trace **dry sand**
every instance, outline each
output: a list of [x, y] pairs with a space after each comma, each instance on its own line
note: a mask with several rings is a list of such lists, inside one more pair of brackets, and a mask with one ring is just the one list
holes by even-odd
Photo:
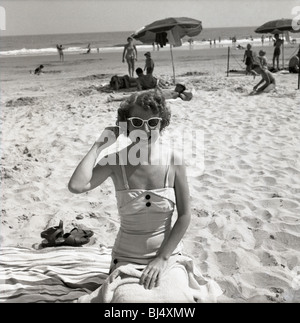
[[[194, 258], [204, 277], [209, 277], [218, 282], [225, 292], [219, 302], [300, 302], [300, 93], [297, 89], [297, 75], [276, 73], [277, 92], [253, 96], [248, 95], [259, 79], [236, 73], [226, 76], [227, 48], [202, 50], [174, 50], [176, 82], [184, 82], [188, 88], [194, 88], [196, 92], [192, 101], [171, 100], [172, 119], [169, 131], [201, 130], [204, 134], [204, 169], [202, 173], [194, 167], [189, 168], [189, 178], [192, 208], [192, 222], [184, 238], [185, 250]], [[65, 57], [65, 63], [60, 63], [57, 56], [48, 56], [1, 59], [1, 246], [19, 246], [31, 248], [41, 242], [40, 232], [63, 219], [66, 232], [74, 226], [92, 229], [95, 233], [88, 245], [112, 246], [119, 224], [114, 189], [110, 181], [93, 191], [80, 195], [72, 195], [67, 188], [69, 179], [78, 163], [98, 137], [104, 127], [115, 123], [119, 102], [106, 102], [109, 94], [98, 90], [100, 86], [107, 83], [113, 74], [127, 75], [127, 65], [121, 63], [121, 52], [86, 55], [70, 55]], [[156, 65], [154, 74], [167, 80], [172, 80], [172, 70], [169, 50], [152, 53]], [[241, 70], [243, 51], [233, 51], [230, 68]], [[36, 77], [28, 72], [43, 63], [45, 74]], [[145, 61], [141, 52], [137, 66], [143, 67]], [[271, 57], [272, 48], [267, 48], [267, 56]]]

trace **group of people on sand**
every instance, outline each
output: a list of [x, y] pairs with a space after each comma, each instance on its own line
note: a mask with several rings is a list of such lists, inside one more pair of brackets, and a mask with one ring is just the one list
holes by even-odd
[[[275, 34], [274, 45], [274, 49], [272, 61], [272, 70], [280, 70], [279, 61], [279, 60], [281, 53], [281, 47], [283, 43], [283, 39], [280, 39], [279, 34]], [[244, 58], [243, 61], [245, 62], [246, 68], [246, 73], [251, 73], [252, 67], [256, 60], [257, 62], [256, 53], [252, 51], [252, 45], [248, 44], [244, 54]], [[265, 57], [266, 53], [264, 50], [260, 50], [258, 59], [262, 62], [264, 66], [269, 66]], [[295, 56], [299, 57], [300, 50], [299, 46], [299, 51], [297, 55], [296, 55], [291, 58], [289, 63], [289, 67], [296, 67], [297, 70], [297, 65], [294, 65], [293, 61], [295, 61]], [[295, 72], [294, 69], [291, 69], [290, 72], [293, 73]], [[297, 58], [296, 59], [297, 62]]]
[[[145, 90], [156, 89], [163, 91], [166, 98], [173, 99], [177, 97], [187, 101], [192, 99], [192, 93], [187, 91], [185, 85], [181, 84], [177, 84], [174, 90], [171, 91], [165, 88], [165, 85], [163, 81], [158, 79], [153, 75], [155, 63], [151, 57], [151, 53], [148, 51], [144, 54], [145, 58], [144, 70], [140, 67], [135, 69], [135, 63], [137, 60], [138, 54], [136, 46], [133, 44], [133, 40], [132, 36], [127, 38], [127, 43], [124, 47], [122, 57], [122, 61], [124, 64], [125, 58], [128, 65], [129, 81], [132, 84], [136, 85], [139, 91]], [[109, 100], [117, 101], [122, 100], [128, 97], [123, 96], [121, 97], [114, 97]], [[134, 72], [135, 72], [138, 77], [134, 78]], [[143, 73], [146, 72], [146, 74]]]
[[[246, 67], [246, 75], [261, 75], [262, 79], [256, 86], [254, 86], [252, 94], [255, 93], [267, 92], [272, 89], [275, 89], [276, 83], [274, 76], [272, 71], [276, 72], [276, 71], [280, 70], [279, 65], [279, 58], [281, 54], [281, 47], [283, 43], [283, 39], [280, 39], [279, 34], [275, 34], [274, 45], [274, 49], [272, 61], [272, 67], [268, 65], [268, 62], [266, 56], [266, 51], [260, 49], [258, 56], [256, 54], [252, 49], [251, 44], [248, 44], [244, 54], [243, 62], [245, 63]], [[292, 56], [289, 61], [288, 69], [290, 73], [299, 73], [300, 61], [300, 45], [299, 50], [297, 54]], [[258, 86], [263, 85], [260, 87]]]
[[[203, 301], [207, 296], [220, 296], [222, 291], [212, 284], [206, 293], [204, 281], [190, 257], [184, 254], [182, 247], [182, 240], [191, 222], [191, 204], [185, 162], [181, 156], [162, 137], [163, 131], [170, 125], [171, 111], [166, 102], [166, 96], [162, 90], [146, 91], [150, 88], [157, 88], [157, 80], [153, 77], [154, 65], [149, 52], [145, 53], [146, 59], [144, 70], [140, 68], [135, 69], [134, 64], [137, 59], [137, 51], [130, 37], [124, 49], [122, 62], [127, 61], [130, 78], [136, 71], [140, 91], [130, 95], [123, 100], [117, 112], [116, 126], [108, 125], [83, 157], [71, 176], [68, 185], [69, 191], [75, 194], [82, 194], [95, 189], [111, 178], [115, 189], [120, 225], [112, 250], [108, 276], [103, 285], [86, 297], [81, 297], [77, 302], [104, 302], [107, 298], [107, 293], [111, 293], [111, 301], [136, 302], [167, 302], [182, 303]], [[260, 52], [259, 58], [252, 62], [250, 72], [261, 75], [263, 79], [253, 88], [257, 92], [265, 91], [269, 85], [275, 85], [275, 80], [268, 68], [264, 52]], [[118, 142], [123, 136], [129, 139], [126, 148], [121, 148], [115, 145], [116, 149], [101, 159], [98, 158], [103, 151]], [[177, 83], [174, 91], [183, 101], [187, 96], [185, 86]], [[248, 51], [244, 61], [250, 57]], [[178, 215], [173, 219], [174, 210]], [[137, 161], [137, 151], [141, 153]]]
[[[122, 62], [124, 63], [126, 58], [126, 61], [128, 65], [128, 73], [130, 77], [134, 77], [135, 65], [136, 60], [137, 62], [138, 54], [137, 49], [134, 43], [133, 44], [133, 40], [132, 36], [127, 38], [127, 43], [124, 47], [122, 58]], [[153, 74], [154, 68], [154, 62], [152, 58], [151, 57], [151, 52], [147, 52], [143, 55], [146, 57], [145, 62], [144, 71], [146, 71], [147, 75], [149, 74]]]
[[[268, 68], [268, 64], [265, 54], [266, 56], [266, 51], [262, 50], [259, 51], [259, 55], [258, 58], [256, 54], [252, 49], [252, 45], [249, 43], [246, 48], [244, 55], [243, 62], [245, 63], [246, 67], [246, 74], [251, 74], [252, 68], [253, 70], [253, 65], [260, 63], [264, 68]], [[283, 40], [279, 38], [279, 34], [275, 34], [274, 45], [274, 50], [272, 62], [273, 62], [273, 68], [275, 71], [275, 64], [276, 62], [277, 70], [279, 70], [279, 59], [281, 52], [281, 45], [283, 44]]]

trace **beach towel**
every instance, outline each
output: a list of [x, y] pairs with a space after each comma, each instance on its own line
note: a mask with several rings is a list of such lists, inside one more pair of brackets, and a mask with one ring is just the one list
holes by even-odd
[[128, 264], [119, 266], [109, 276], [109, 271], [111, 260], [111, 248], [78, 247], [78, 248], [64, 246], [47, 248], [39, 250], [11, 247], [4, 247], [0, 249], [0, 303], [99, 303], [143, 303], [175, 303], [179, 301], [183, 303], [204, 302], [215, 302], [218, 296], [222, 295], [222, 291], [216, 282], [204, 279], [194, 266], [192, 260], [185, 256], [180, 256], [169, 268], [159, 287], [151, 290], [146, 290], [139, 282], [144, 266]]
[[70, 303], [82, 296], [90, 293], [98, 288], [105, 280], [108, 276], [111, 259], [111, 249], [107, 248], [79, 247], [77, 248], [65, 246], [67, 247], [59, 247], [45, 248], [40, 250], [10, 247], [4, 247], [0, 249], [0, 303]]
[[194, 265], [191, 258], [184, 256], [176, 256], [175, 259], [164, 274], [160, 284], [156, 287], [152, 289], [145, 289], [144, 286], [139, 284], [140, 277], [145, 266], [143, 265], [124, 264], [116, 268], [99, 288], [90, 294], [80, 297], [78, 303], [197, 303], [211, 303], [216, 302], [218, 297], [223, 293], [221, 289], [217, 283], [211, 280], [204, 279]]

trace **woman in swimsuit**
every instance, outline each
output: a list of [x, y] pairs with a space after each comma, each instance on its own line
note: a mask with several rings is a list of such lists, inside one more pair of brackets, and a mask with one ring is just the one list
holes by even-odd
[[[69, 182], [69, 190], [74, 193], [82, 193], [93, 189], [100, 185], [109, 177], [113, 180], [116, 192], [117, 203], [120, 219], [120, 228], [113, 247], [110, 273], [121, 266], [131, 264], [143, 269], [138, 286], [148, 289], [156, 288], [160, 283], [162, 279], [170, 279], [173, 270], [177, 270], [175, 264], [180, 263], [181, 251], [181, 241], [189, 225], [191, 216], [190, 209], [189, 191], [185, 167], [170, 149], [162, 148], [162, 131], [169, 125], [171, 114], [162, 95], [154, 91], [143, 93], [133, 94], [130, 98], [121, 103], [118, 113], [117, 123], [119, 127], [107, 127], [77, 167]], [[94, 166], [101, 151], [107, 142], [111, 144], [115, 142], [119, 131], [129, 137], [131, 142], [128, 147], [102, 159]], [[176, 300], [180, 301], [186, 297], [184, 293], [176, 290]], [[173, 213], [176, 205], [177, 220], [173, 221]]]
[[127, 40], [128, 44], [125, 45], [123, 51], [122, 62], [125, 63], [125, 57], [128, 65], [128, 72], [130, 77], [134, 77], [135, 63], [136, 60], [137, 62], [137, 51], [136, 47], [133, 43], [133, 39], [132, 37], [128, 37]]

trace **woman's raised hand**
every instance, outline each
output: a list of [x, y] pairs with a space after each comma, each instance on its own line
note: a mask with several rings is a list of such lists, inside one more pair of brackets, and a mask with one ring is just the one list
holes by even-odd
[[120, 127], [118, 126], [110, 126], [105, 128], [99, 137], [96, 141], [96, 143], [98, 146], [98, 148], [102, 147], [105, 143], [106, 146], [109, 146], [113, 144], [117, 139], [120, 133]]

